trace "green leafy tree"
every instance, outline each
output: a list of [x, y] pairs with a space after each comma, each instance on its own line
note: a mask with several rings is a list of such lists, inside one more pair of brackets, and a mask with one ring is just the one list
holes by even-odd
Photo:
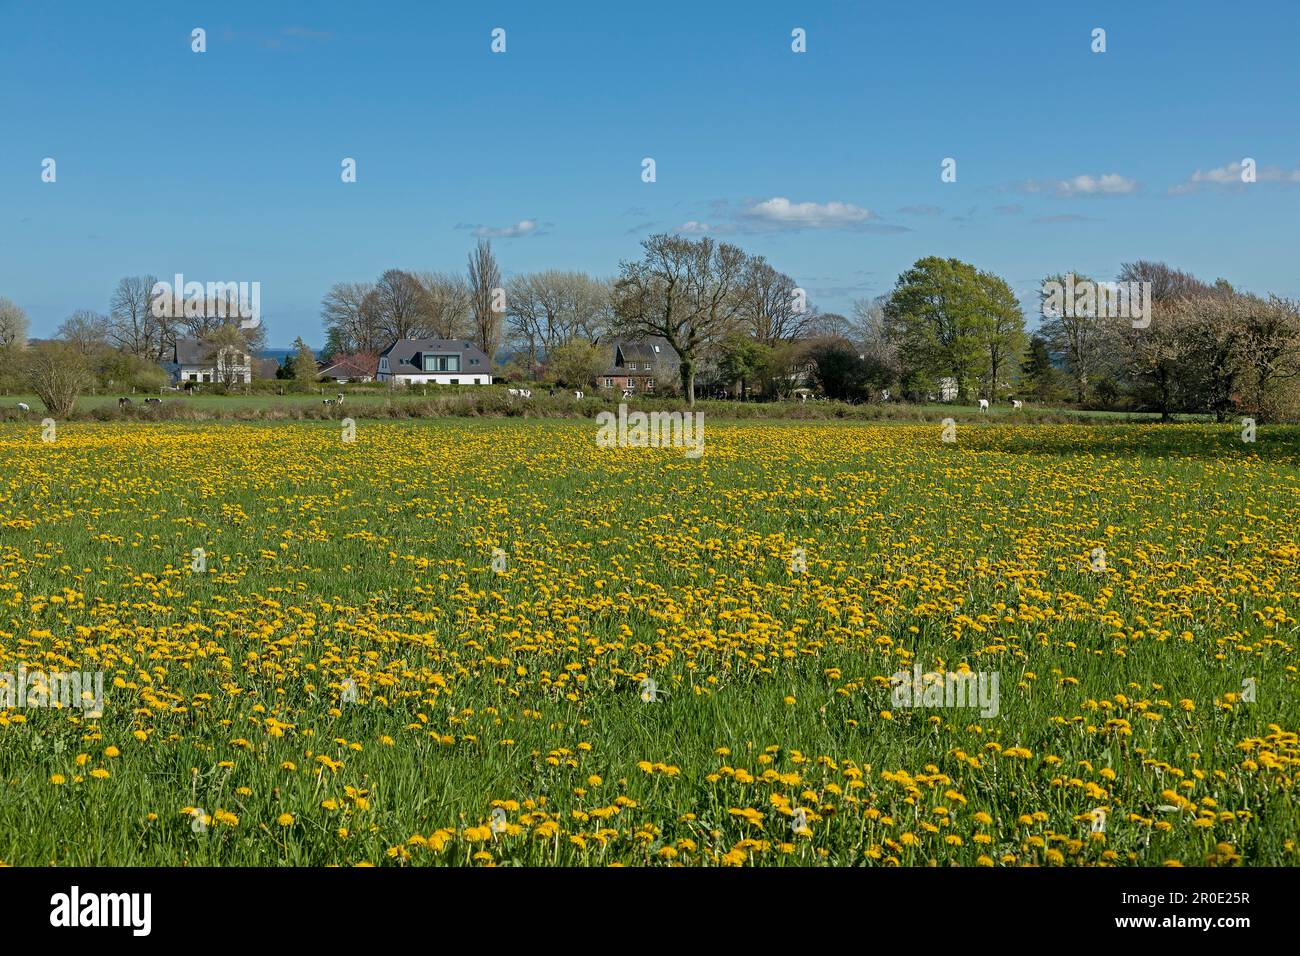
[[956, 381], [958, 401], [968, 397], [972, 383], [986, 370], [988, 335], [983, 313], [989, 302], [992, 287], [972, 265], [953, 258], [928, 257], [919, 260], [900, 276], [885, 305], [885, 315], [892, 341], [896, 342], [905, 378], [925, 378], [932, 381], [941, 377], [951, 377]]
[[748, 385], [762, 379], [771, 363], [773, 355], [772, 348], [743, 334], [734, 334], [723, 341], [719, 365], [719, 371], [721, 379], [728, 384], [739, 383], [741, 401], [746, 399]]
[[1034, 335], [1029, 339], [1027, 352], [1021, 367], [1021, 391], [1027, 397], [1041, 404], [1049, 404], [1061, 399], [1062, 389], [1059, 373], [1052, 362], [1047, 340], [1040, 335]]
[[599, 374], [607, 368], [610, 363], [609, 348], [580, 339], [574, 339], [553, 347], [546, 357], [546, 381], [564, 387], [580, 389], [590, 388]]
[[980, 272], [977, 279], [984, 298], [975, 320], [975, 328], [983, 353], [978, 363], [984, 367], [985, 381], [985, 396], [995, 400], [1014, 385], [1012, 380], [1023, 357], [1026, 341], [1024, 314], [1012, 289], [1004, 279], [990, 272]]
[[312, 351], [301, 338], [297, 337], [294, 342], [295, 354], [293, 358], [293, 376], [296, 388], [303, 391], [310, 390], [315, 384], [317, 380], [317, 369], [315, 356]]

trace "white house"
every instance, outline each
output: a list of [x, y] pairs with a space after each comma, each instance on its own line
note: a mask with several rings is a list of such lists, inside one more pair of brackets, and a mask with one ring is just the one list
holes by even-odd
[[176, 339], [172, 361], [163, 363], [163, 367], [169, 372], [174, 383], [220, 383], [224, 384], [251, 383], [253, 375], [251, 354], [235, 347], [225, 346], [217, 350], [201, 340], [192, 338]]
[[377, 379], [382, 382], [408, 384], [490, 385], [492, 381], [491, 365], [486, 355], [472, 343], [464, 340], [420, 339], [402, 339], [395, 342], [379, 355]]

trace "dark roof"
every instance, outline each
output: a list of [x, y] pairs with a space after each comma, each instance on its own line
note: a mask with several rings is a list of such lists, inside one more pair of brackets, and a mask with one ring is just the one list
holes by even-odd
[[[611, 367], [615, 370], [615, 374], [626, 374], [630, 372], [644, 374], [646, 364], [653, 365], [656, 372], [672, 372], [680, 367], [680, 359], [675, 349], [661, 336], [648, 336], [637, 339], [615, 339], [611, 341], [612, 349]], [[624, 366], [634, 366], [631, 370]]]
[[[422, 339], [400, 339], [380, 353], [380, 357], [388, 356], [388, 370], [389, 374], [423, 374], [424, 370], [412, 363], [412, 359], [422, 353], [434, 353], [439, 354], [456, 353], [469, 357], [477, 357], [485, 372], [490, 372], [491, 364], [486, 355], [472, 343], [466, 340]], [[468, 370], [462, 364], [462, 372]]]
[[[178, 365], [201, 365], [206, 366], [214, 364], [215, 360], [214, 348], [211, 344], [197, 338], [178, 338], [175, 342], [173, 356], [173, 362]], [[246, 348], [241, 351], [247, 361], [250, 357], [250, 350]]]
[[317, 374], [350, 377], [372, 377], [376, 375], [378, 362], [377, 356], [370, 354], [342, 354], [334, 356], [329, 363], [321, 363]]
[[184, 365], [207, 364], [211, 363], [211, 356], [207, 344], [196, 338], [178, 338], [175, 343], [174, 360], [177, 364]]

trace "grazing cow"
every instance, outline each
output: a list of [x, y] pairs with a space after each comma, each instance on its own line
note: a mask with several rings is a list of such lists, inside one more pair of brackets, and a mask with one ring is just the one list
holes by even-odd
[[328, 408], [336, 404], [336, 400], [332, 399], [323, 399], [323, 405]]
[[146, 398], [143, 400], [145, 405], [162, 405], [162, 398]]
[[989, 400], [981, 398], [979, 401], [979, 407], [981, 412], [987, 412], [989, 408]]
[[341, 406], [344, 402], [344, 393], [338, 393], [336, 401]]
[[635, 395], [635, 391], [632, 389], [623, 389], [621, 398], [626, 399], [633, 397]]
[[30, 407], [26, 403], [18, 402], [17, 407], [20, 411], [25, 412], [30, 412]]
[[582, 400], [584, 397], [584, 392], [580, 390], [574, 390], [574, 396], [576, 400]]
[[1023, 409], [1023, 404], [1021, 400], [1014, 400], [1013, 398], [1012, 403], [1013, 409]]
[[119, 397], [118, 402], [118, 407], [121, 408], [132, 404], [132, 400], [126, 397]]

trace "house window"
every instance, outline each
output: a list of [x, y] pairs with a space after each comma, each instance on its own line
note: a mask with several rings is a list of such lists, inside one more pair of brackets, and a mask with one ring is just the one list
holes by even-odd
[[475, 365], [479, 364], [479, 360], [477, 358], [471, 357], [470, 359], [470, 363], [471, 365]]
[[383, 356], [380, 360], [379, 366], [380, 370], [384, 371], [388, 371], [388, 358]]
[[450, 384], [455, 385], [459, 385], [459, 379], [455, 378], [451, 378], [453, 379], [450, 379]]
[[211, 383], [211, 376], [209, 373], [205, 373], [202, 379], [204, 383]]
[[653, 391], [654, 387], [654, 380], [651, 378], [647, 378], [644, 383], [644, 387], [646, 391]]
[[611, 377], [606, 377], [604, 381], [604, 387], [614, 387], [614, 379]]
[[459, 362], [459, 355], [424, 355], [424, 372], [456, 372], [460, 371]]

